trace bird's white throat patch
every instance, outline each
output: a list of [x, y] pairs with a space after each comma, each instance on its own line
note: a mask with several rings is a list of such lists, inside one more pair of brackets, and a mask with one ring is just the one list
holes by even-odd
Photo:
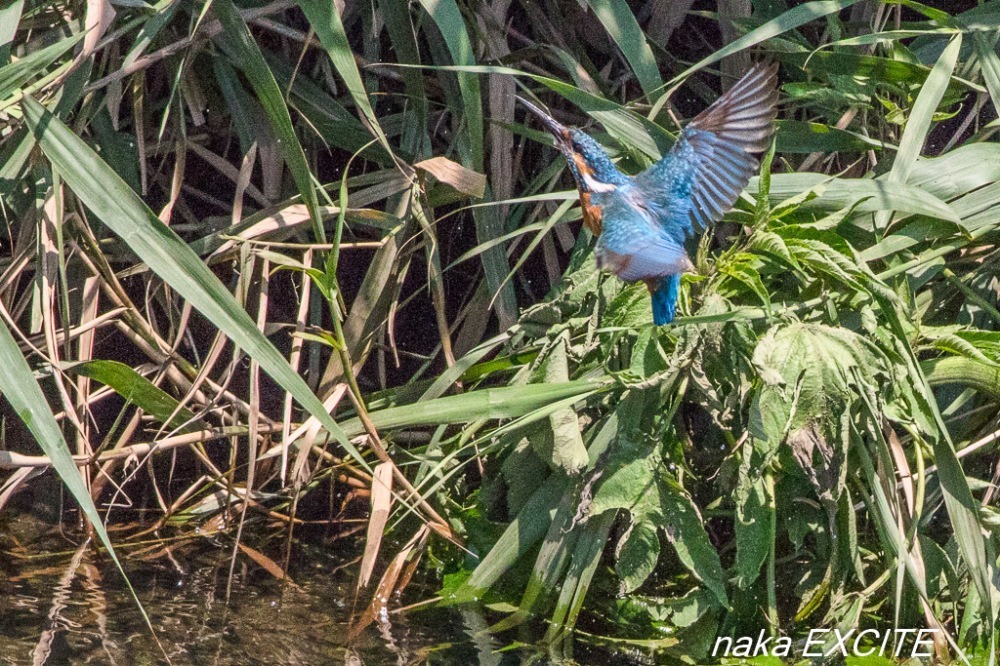
[[582, 173], [582, 179], [586, 187], [590, 192], [601, 193], [607, 193], [615, 190], [616, 186], [612, 184], [599, 181], [590, 174], [588, 173]]

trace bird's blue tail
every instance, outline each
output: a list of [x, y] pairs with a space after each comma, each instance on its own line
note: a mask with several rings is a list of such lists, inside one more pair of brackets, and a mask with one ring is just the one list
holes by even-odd
[[674, 318], [678, 296], [681, 276], [677, 274], [658, 278], [655, 288], [651, 292], [654, 325], [662, 325], [670, 323]]

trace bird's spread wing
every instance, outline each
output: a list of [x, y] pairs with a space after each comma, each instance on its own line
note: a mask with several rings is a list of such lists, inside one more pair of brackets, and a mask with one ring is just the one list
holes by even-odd
[[757, 65], [726, 93], [687, 125], [669, 154], [636, 178], [636, 184], [641, 191], [655, 193], [650, 200], [667, 233], [680, 244], [688, 236], [718, 220], [729, 210], [747, 183], [757, 164], [752, 154], [767, 149], [771, 135], [777, 97], [777, 66]]

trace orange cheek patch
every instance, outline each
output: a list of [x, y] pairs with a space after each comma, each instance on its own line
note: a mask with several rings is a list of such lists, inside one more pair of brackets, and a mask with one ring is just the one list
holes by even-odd
[[602, 212], [601, 208], [595, 205], [591, 204], [591, 198], [590, 193], [580, 191], [580, 197], [584, 223], [591, 232], [596, 236], [600, 235], [602, 228]]

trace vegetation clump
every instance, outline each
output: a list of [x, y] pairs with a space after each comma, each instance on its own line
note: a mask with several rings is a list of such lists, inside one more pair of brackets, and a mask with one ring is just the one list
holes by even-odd
[[[1000, 2], [927, 4], [870, 0], [575, 2], [372, 2], [74, 2], [15, 0], [0, 5], [0, 319], [0, 386], [7, 408], [2, 507], [52, 466], [110, 552], [126, 553], [128, 538], [108, 539], [104, 526], [141, 509], [145, 530], [218, 530], [240, 544], [248, 528], [276, 519], [289, 540], [311, 520], [335, 525], [363, 500], [366, 522], [354, 637], [381, 618], [416, 574], [440, 578], [439, 606], [476, 602], [496, 612], [494, 632], [529, 626], [553, 650], [576, 639], [705, 660], [719, 636], [784, 635], [800, 641], [812, 628], [915, 627], [934, 629], [936, 657], [995, 652], [1000, 601], [996, 496], [1000, 336], [996, 273], [1000, 202], [1000, 148], [994, 139], [1000, 100]], [[746, 70], [752, 59], [778, 62], [782, 82], [775, 143], [732, 212], [692, 250], [696, 271], [684, 275], [676, 321], [654, 328], [647, 289], [599, 272], [572, 181], [543, 127], [514, 107], [514, 92], [545, 101], [555, 117], [596, 137], [626, 173], [639, 173], [667, 152], [679, 128]], [[261, 552], [233, 549], [280, 576], [282, 567]]]

